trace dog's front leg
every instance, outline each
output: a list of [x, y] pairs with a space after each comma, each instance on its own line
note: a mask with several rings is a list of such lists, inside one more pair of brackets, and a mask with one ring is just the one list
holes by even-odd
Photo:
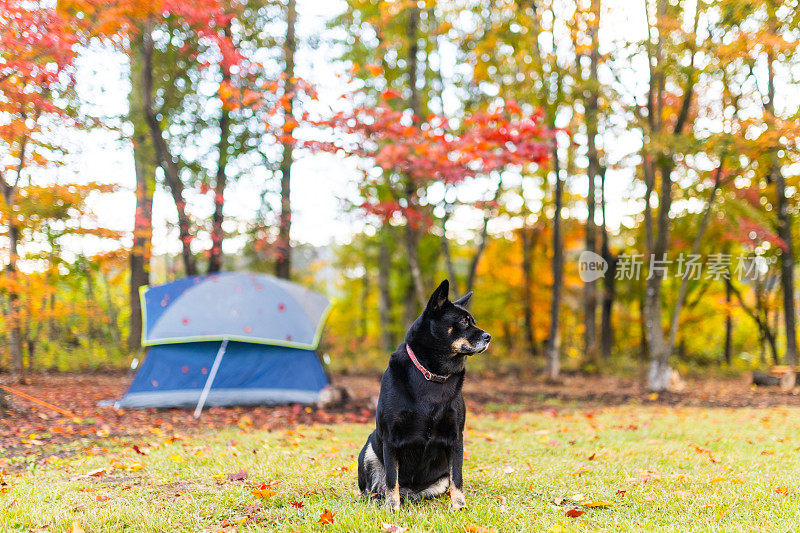
[[462, 490], [463, 484], [462, 470], [463, 468], [463, 435], [459, 434], [458, 439], [451, 450], [450, 457], [450, 485], [451, 507], [455, 510], [466, 508], [466, 501]]
[[386, 479], [385, 499], [387, 507], [393, 511], [399, 510], [400, 506], [399, 475], [399, 468], [396, 451], [392, 447], [386, 438], [383, 443], [383, 454]]

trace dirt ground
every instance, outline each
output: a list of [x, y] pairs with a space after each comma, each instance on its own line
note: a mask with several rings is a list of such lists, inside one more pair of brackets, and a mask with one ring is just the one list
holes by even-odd
[[[114, 374], [38, 374], [30, 377], [27, 384], [8, 386], [70, 412], [73, 417], [63, 415], [35, 402], [12, 395], [10, 408], [0, 411], [0, 455], [40, 455], [53, 444], [82, 443], [89, 446], [105, 439], [134, 439], [156, 434], [184, 434], [200, 429], [237, 425], [244, 428], [276, 429], [316, 423], [367, 423], [373, 420], [380, 379], [378, 375], [334, 376], [334, 383], [348, 390], [350, 398], [341, 404], [324, 408], [299, 406], [210, 408], [196, 421], [190, 411], [173, 409], [118, 410], [97, 405], [99, 401], [120, 398], [132, 377], [127, 373]], [[684, 393], [651, 394], [636, 380], [610, 376], [567, 375], [557, 384], [546, 383], [542, 378], [523, 379], [512, 375], [470, 375], [466, 381], [464, 394], [470, 413], [549, 410], [555, 414], [563, 410], [598, 407], [633, 403], [717, 407], [767, 407], [783, 405], [800, 405], [800, 391], [785, 393], [776, 388], [752, 388], [747, 377], [736, 379], [689, 379]], [[0, 383], [8, 383], [6, 376], [0, 376]]]

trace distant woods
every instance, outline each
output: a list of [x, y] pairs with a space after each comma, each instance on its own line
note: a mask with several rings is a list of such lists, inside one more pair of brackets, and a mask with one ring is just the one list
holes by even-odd
[[[8, 119], [0, 129], [0, 165], [3, 367], [21, 379], [30, 369], [124, 365], [141, 347], [139, 287], [161, 279], [233, 269], [266, 271], [325, 289], [337, 303], [324, 337], [335, 366], [356, 370], [378, 366], [398, 343], [432, 288], [445, 276], [460, 294], [474, 289], [473, 313], [493, 336], [492, 367], [540, 372], [555, 381], [562, 370], [641, 372], [654, 392], [668, 388], [674, 372], [719, 366], [739, 370], [779, 363], [797, 365], [795, 276], [797, 224], [798, 108], [786, 95], [796, 91], [798, 12], [793, 3], [722, 0], [704, 3], [651, 0], [625, 7], [600, 0], [549, 0], [542, 2], [396, 2], [348, 0], [320, 36], [301, 32], [309, 5], [302, 0], [226, 2], [166, 0], [156, 7], [126, 0], [46, 3], [0, 0], [0, 111]], [[361, 229], [346, 243], [316, 249], [292, 238], [295, 160], [332, 154], [356, 160], [355, 195], [342, 207]], [[131, 231], [121, 233], [101, 227], [91, 209], [103, 195], [121, 190], [113, 175], [71, 176], [57, 170], [71, 160], [63, 130], [119, 130], [135, 166]], [[82, 52], [95, 45], [111, 48], [129, 62], [127, 112], [117, 117], [93, 117], [76, 86], [84, 72], [75, 65]], [[252, 192], [262, 203], [248, 219], [233, 218], [225, 198], [243, 175], [264, 177]], [[178, 254], [153, 255], [153, 197], [166, 191], [174, 224], [165, 231]], [[340, 55], [329, 73], [308, 72], [308, 58], [324, 46]], [[342, 99], [318, 94], [319, 76], [334, 73], [342, 79]], [[589, 277], [578, 260], [584, 250], [593, 252], [606, 267]]]

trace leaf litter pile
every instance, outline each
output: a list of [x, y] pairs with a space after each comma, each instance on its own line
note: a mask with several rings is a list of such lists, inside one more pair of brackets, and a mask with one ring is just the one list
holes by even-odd
[[[790, 529], [797, 519], [798, 493], [794, 473], [800, 469], [800, 409], [775, 403], [796, 404], [794, 394], [763, 394], [729, 382], [703, 384], [679, 403], [671, 398], [655, 399], [631, 385], [627, 402], [610, 400], [611, 394], [620, 394], [619, 381], [582, 387], [610, 399], [606, 402], [567, 401], [575, 382], [554, 386], [533, 383], [513, 389], [513, 379], [490, 378], [497, 392], [467, 389], [471, 413], [465, 434], [465, 487], [470, 510], [451, 514], [446, 497], [423, 503], [407, 503], [396, 516], [357, 495], [355, 460], [372, 422], [372, 378], [342, 378], [356, 399], [333, 410], [300, 407], [211, 409], [197, 422], [189, 412], [174, 410], [133, 410], [121, 412], [96, 406], [97, 400], [116, 397], [125, 384], [116, 376], [39, 376], [25, 391], [75, 414], [72, 419], [17, 400], [3, 418], [0, 460], [0, 528], [67, 530], [184, 530], [233, 531], [249, 527], [271, 530], [463, 531], [564, 530], [587, 528], [708, 530], [737, 526], [764, 530]], [[747, 402], [759, 408], [715, 409], [694, 406], [712, 404], [728, 392], [731, 402]]]

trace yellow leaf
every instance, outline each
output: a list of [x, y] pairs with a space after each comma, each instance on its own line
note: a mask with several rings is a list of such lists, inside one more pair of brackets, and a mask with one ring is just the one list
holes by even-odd
[[251, 491], [251, 494], [259, 498], [266, 499], [275, 496], [276, 492], [271, 488], [274, 482], [269, 484], [263, 483], [259, 485], [258, 489]]
[[464, 527], [464, 532], [475, 533], [497, 533], [497, 529], [492, 527], [479, 526], [473, 525], [468, 525]]
[[173, 454], [171, 457], [171, 459], [176, 463], [180, 463], [184, 461], [183, 457], [177, 454]]
[[591, 508], [601, 508], [610, 507], [614, 505], [614, 503], [609, 501], [589, 501], [591, 502], [586, 502], [582, 503], [583, 506]]
[[275, 496], [276, 492], [269, 488], [265, 489], [259, 489], [251, 491], [251, 494], [257, 497], [265, 499]]

